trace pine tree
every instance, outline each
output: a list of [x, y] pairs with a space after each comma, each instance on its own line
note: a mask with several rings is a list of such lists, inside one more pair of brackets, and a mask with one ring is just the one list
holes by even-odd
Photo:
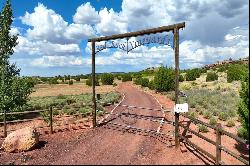
[[13, 15], [10, 0], [7, 0], [5, 5], [2, 10], [0, 14], [0, 111], [5, 113], [10, 111], [14, 111], [20, 109], [26, 102], [29, 95], [32, 91], [32, 84], [26, 79], [19, 77], [20, 71], [15, 64], [11, 64], [9, 60], [10, 56], [14, 53], [14, 47], [18, 44], [17, 39], [18, 39], [17, 35], [11, 35], [10, 32], [11, 26], [13, 19]]

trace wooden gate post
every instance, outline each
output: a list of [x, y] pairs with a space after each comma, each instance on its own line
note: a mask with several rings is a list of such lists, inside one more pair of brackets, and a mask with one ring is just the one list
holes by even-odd
[[7, 137], [7, 130], [6, 117], [6, 110], [4, 108], [4, 137]]
[[92, 117], [93, 119], [93, 127], [96, 127], [96, 106], [95, 91], [95, 41], [92, 41], [92, 81], [93, 95], [93, 99], [92, 97], [93, 103]]
[[53, 134], [53, 113], [52, 106], [49, 107], [50, 117], [50, 134]]
[[[174, 42], [175, 58], [175, 104], [178, 104], [179, 102], [179, 97], [178, 99], [179, 93], [179, 31], [178, 27], [175, 27], [174, 30]], [[179, 113], [175, 113], [175, 147], [178, 148], [179, 146]]]
[[219, 122], [216, 127], [216, 165], [220, 165], [221, 159], [221, 148], [220, 150], [221, 144], [221, 125]]

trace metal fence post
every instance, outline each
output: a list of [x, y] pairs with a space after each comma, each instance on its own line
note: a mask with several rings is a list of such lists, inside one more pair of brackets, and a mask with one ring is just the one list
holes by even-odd
[[221, 159], [221, 148], [220, 150], [221, 144], [221, 125], [219, 122], [216, 127], [216, 165], [220, 165]]
[[51, 105], [49, 109], [50, 115], [50, 134], [53, 134], [53, 114], [52, 107]]
[[7, 137], [7, 130], [6, 117], [6, 110], [4, 108], [4, 137]]

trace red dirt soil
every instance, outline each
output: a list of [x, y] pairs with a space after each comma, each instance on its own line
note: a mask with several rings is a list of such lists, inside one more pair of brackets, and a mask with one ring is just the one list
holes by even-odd
[[[211, 164], [213, 163], [192, 149], [190, 151], [184, 152], [174, 147], [174, 137], [170, 136], [162, 136], [138, 130], [129, 130], [125, 128], [131, 126], [143, 129], [156, 131], [160, 125], [160, 122], [131, 116], [117, 115], [115, 114], [123, 113], [127, 115], [141, 115], [141, 117], [151, 117], [150, 119], [163, 116], [162, 111], [157, 111], [135, 108], [129, 109], [125, 107], [119, 106], [114, 110], [113, 114], [107, 118], [105, 123], [96, 128], [85, 129], [78, 126], [67, 128], [62, 132], [58, 131], [52, 135], [45, 134], [41, 135], [39, 147], [36, 147], [33, 151], [18, 153], [7, 153], [0, 151], [0, 164], [39, 164], [43, 165], [52, 164], [127, 164], [173, 164], [177, 165], [196, 164]], [[129, 83], [121, 83], [117, 89], [120, 93], [125, 94], [125, 97], [121, 104], [138, 106], [157, 109], [161, 108], [155, 98], [133, 86]], [[158, 94], [151, 94], [155, 96], [166, 108], [170, 109], [173, 105], [172, 101]], [[170, 124], [164, 124], [160, 132], [166, 133], [173, 130], [173, 126]], [[171, 121], [173, 117], [171, 114], [166, 114], [165, 119]], [[108, 109], [109, 112], [114, 107], [110, 106]], [[111, 124], [113, 123], [119, 124], [123, 126]], [[3, 140], [1, 138], [0, 143], [1, 144]]]

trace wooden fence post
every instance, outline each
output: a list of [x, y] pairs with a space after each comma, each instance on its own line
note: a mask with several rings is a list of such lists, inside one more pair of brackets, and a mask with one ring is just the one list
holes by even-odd
[[92, 84], [93, 96], [92, 100], [93, 102], [93, 106], [92, 115], [93, 119], [92, 124], [93, 122], [93, 128], [97, 126], [96, 117], [96, 106], [97, 108], [96, 104], [95, 93], [96, 95], [95, 90], [95, 80], [96, 82], [95, 77], [95, 41], [92, 41], [91, 45], [92, 43]]
[[221, 125], [219, 122], [216, 127], [216, 165], [220, 165], [221, 159], [221, 148], [220, 150], [221, 144]]
[[[178, 99], [179, 93], [179, 31], [178, 27], [175, 27], [174, 30], [174, 43], [175, 59], [175, 105], [178, 104], [179, 104], [179, 97]], [[180, 143], [179, 140], [179, 113], [176, 113], [175, 111], [175, 147], [178, 148]]]
[[4, 108], [4, 137], [7, 137], [7, 130], [6, 117], [6, 110]]
[[49, 107], [50, 117], [50, 134], [53, 134], [53, 115], [52, 106]]

